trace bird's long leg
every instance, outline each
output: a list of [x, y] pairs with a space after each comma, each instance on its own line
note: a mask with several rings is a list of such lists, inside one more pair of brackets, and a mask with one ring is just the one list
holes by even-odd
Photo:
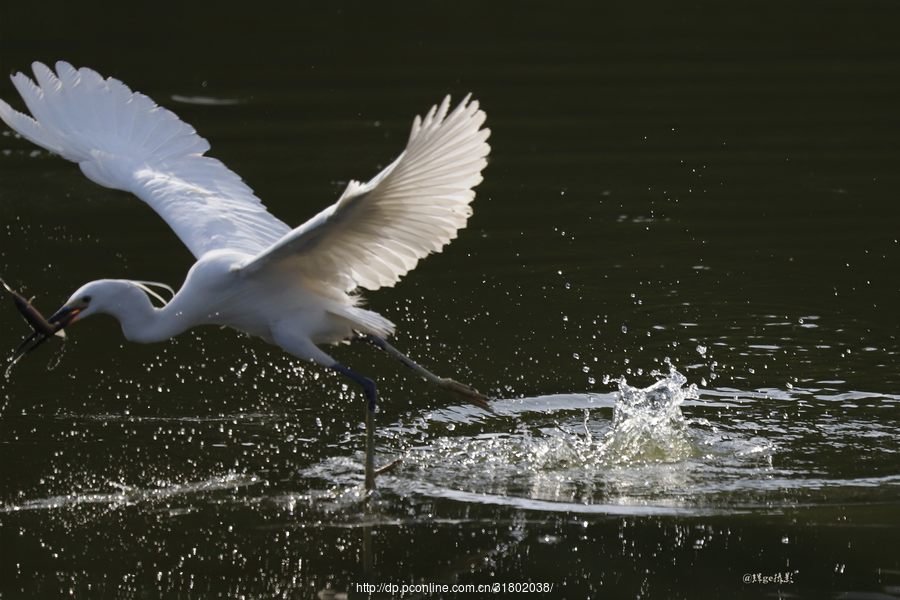
[[488, 397], [469, 386], [447, 378], [441, 378], [422, 367], [381, 338], [370, 334], [356, 333], [349, 341], [368, 343], [386, 352], [428, 381], [436, 385], [441, 389], [489, 412], [494, 412], [488, 401]]
[[361, 375], [338, 363], [335, 363], [329, 366], [333, 370], [351, 379], [362, 387], [368, 402], [368, 411], [374, 412], [377, 405], [377, 389], [373, 381]]
[[377, 488], [375, 481], [376, 473], [374, 467], [374, 458], [375, 412], [377, 404], [377, 390], [373, 381], [349, 369], [338, 363], [334, 363], [330, 368], [358, 383], [363, 389], [367, 399], [366, 424], [365, 476], [365, 490], [371, 491]]

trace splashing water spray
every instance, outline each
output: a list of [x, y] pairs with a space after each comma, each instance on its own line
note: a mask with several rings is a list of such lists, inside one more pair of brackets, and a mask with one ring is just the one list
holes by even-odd
[[670, 462], [689, 457], [695, 452], [687, 436], [687, 425], [679, 407], [685, 399], [699, 398], [696, 383], [684, 387], [688, 380], [667, 360], [669, 367], [668, 375], [656, 370], [650, 374], [655, 377], [664, 377], [648, 387], [643, 389], [629, 386], [623, 376], [618, 380], [619, 392], [616, 399], [612, 428], [604, 437], [601, 443], [601, 453], [606, 459], [616, 463], [647, 462]]

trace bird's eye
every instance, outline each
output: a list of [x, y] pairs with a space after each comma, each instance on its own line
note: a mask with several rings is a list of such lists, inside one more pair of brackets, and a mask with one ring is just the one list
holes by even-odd
[[81, 302], [85, 304], [86, 304], [90, 303], [91, 299], [91, 296], [87, 295], [81, 298]]

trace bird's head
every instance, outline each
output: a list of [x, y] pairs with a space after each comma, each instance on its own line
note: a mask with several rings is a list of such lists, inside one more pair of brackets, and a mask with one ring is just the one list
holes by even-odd
[[50, 324], [58, 324], [65, 327], [77, 320], [81, 320], [95, 313], [108, 313], [118, 316], [119, 312], [134, 304], [136, 298], [145, 298], [145, 294], [158, 300], [164, 306], [168, 302], [156, 292], [151, 287], [161, 288], [174, 296], [174, 290], [166, 284], [153, 282], [118, 279], [105, 279], [90, 282], [84, 285], [71, 295], [65, 304], [47, 320]]
[[164, 306], [167, 301], [148, 286], [162, 287], [174, 295], [174, 291], [164, 284], [126, 280], [97, 280], [84, 285], [71, 295], [64, 305], [46, 320], [22, 298], [13, 292], [19, 299], [17, 305], [34, 330], [33, 334], [16, 349], [16, 361], [56, 334], [62, 337], [64, 328], [95, 313], [109, 313], [117, 316], [122, 310], [135, 303], [135, 297], [142, 298], [147, 302], [145, 294], [157, 298]]
[[88, 316], [93, 313], [102, 302], [94, 302], [95, 295], [99, 299], [103, 298], [103, 291], [97, 289], [98, 285], [103, 282], [92, 282], [83, 286], [72, 295], [63, 306], [47, 319], [49, 323], [61, 329], [80, 319]]

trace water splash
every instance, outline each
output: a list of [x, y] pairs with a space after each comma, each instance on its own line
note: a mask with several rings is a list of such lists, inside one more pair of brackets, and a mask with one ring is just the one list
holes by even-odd
[[614, 410], [612, 429], [604, 436], [600, 448], [600, 455], [613, 464], [656, 461], [667, 462], [681, 460], [694, 455], [694, 449], [688, 437], [687, 426], [680, 408], [685, 399], [698, 399], [698, 390], [695, 384], [684, 387], [688, 380], [670, 364], [669, 374], [665, 375], [658, 371], [652, 371], [651, 376], [664, 378], [643, 389], [629, 386], [623, 376], [618, 381], [619, 389]]
[[[776, 394], [777, 389], [748, 392], [731, 389], [704, 389], [702, 401], [698, 389], [667, 361], [663, 372], [653, 372], [652, 384], [645, 388], [630, 386], [624, 378], [604, 380], [619, 385], [612, 393], [570, 394], [500, 400], [495, 403], [496, 414], [488, 415], [461, 406], [420, 413], [411, 413], [379, 429], [379, 463], [402, 457], [403, 465], [378, 480], [388, 502], [399, 498], [513, 506], [543, 511], [582, 514], [715, 514], [739, 511], [778, 511], [804, 503], [832, 503], [867, 490], [883, 489], [894, 495], [898, 480], [890, 469], [890, 457], [896, 455], [893, 438], [866, 424], [864, 442], [857, 440], [861, 430], [829, 417], [835, 402], [847, 400], [798, 390]], [[326, 460], [301, 473], [304, 479], [325, 482], [324, 494], [306, 493], [312, 506], [347, 506], [341, 496], [349, 486], [361, 486], [363, 463], [361, 451], [351, 458]], [[837, 439], [846, 443], [884, 443], [885, 478], [853, 477], [854, 464], [841, 465], [838, 455], [827, 462], [809, 459], [814, 453], [831, 452]], [[819, 415], [815, 420], [794, 418], [798, 409]]]
[[[623, 378], [618, 381], [619, 393], [597, 395], [563, 395], [502, 401], [494, 405], [498, 413], [492, 417], [464, 418], [451, 409], [429, 413], [427, 417], [382, 428], [380, 435], [392, 458], [402, 457], [404, 463], [394, 472], [380, 480], [380, 485], [402, 495], [450, 498], [466, 501], [475, 497], [486, 503], [540, 503], [563, 510], [622, 511], [636, 506], [683, 510], [684, 498], [671, 498], [679, 490], [693, 489], [690, 481], [694, 466], [704, 463], [696, 432], [680, 412], [683, 401], [698, 398], [696, 385], [687, 385], [687, 379], [671, 365], [667, 374], [652, 372], [657, 381], [645, 389], [629, 386]], [[318, 464], [303, 474], [341, 485], [361, 484], [362, 455], [349, 462], [330, 460]], [[499, 432], [496, 420], [503, 420], [503, 430]]]
[[[61, 364], [66, 347], [67, 338], [63, 337], [59, 349], [51, 359], [47, 366], [47, 370], [54, 370]], [[30, 349], [29, 351], [7, 358], [8, 365], [4, 372], [4, 378], [9, 381], [11, 371], [16, 364], [30, 352]]]

